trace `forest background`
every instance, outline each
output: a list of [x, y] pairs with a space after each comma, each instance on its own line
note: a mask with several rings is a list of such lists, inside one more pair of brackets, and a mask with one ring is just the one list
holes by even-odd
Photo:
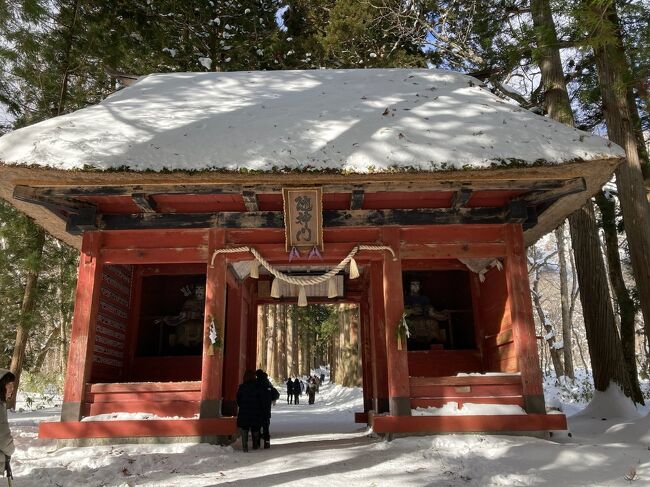
[[[0, 134], [96, 103], [144, 75], [156, 72], [347, 68], [438, 67], [472, 74], [499, 96], [532, 111], [609, 138], [626, 149], [627, 159], [611, 182], [563, 225], [528, 249], [532, 296], [538, 329], [540, 358], [544, 372], [571, 393], [589, 397], [593, 389], [604, 390], [613, 380], [637, 403], [649, 398], [639, 383], [650, 376], [650, 163], [650, 4], [643, 0], [290, 0], [185, 1], [181, 0], [0, 0]], [[78, 252], [53, 238], [5, 202], [0, 202], [0, 366], [12, 368], [21, 378], [21, 389], [43, 392], [44, 387], [63, 383], [73, 307]], [[278, 379], [305, 372], [319, 361], [343, 364], [357, 363], [354, 308], [314, 306], [306, 308], [266, 306], [261, 310], [258, 361]], [[357, 383], [358, 368], [347, 367], [332, 375], [347, 386]], [[295, 361], [286, 348], [293, 345]]]

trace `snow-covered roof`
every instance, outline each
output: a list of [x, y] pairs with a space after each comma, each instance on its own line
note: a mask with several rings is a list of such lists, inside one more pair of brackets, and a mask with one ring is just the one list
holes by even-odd
[[99, 104], [12, 132], [0, 138], [0, 161], [9, 164], [31, 164], [62, 169], [105, 169], [126, 168], [138, 171], [171, 169], [186, 170], [227, 170], [322, 169], [361, 173], [401, 169], [428, 171], [490, 167], [494, 165], [573, 162], [624, 157], [622, 149], [606, 140], [565, 126], [499, 99], [472, 77], [453, 72], [425, 69], [371, 69], [363, 70], [332, 70], [153, 74], [112, 95]]

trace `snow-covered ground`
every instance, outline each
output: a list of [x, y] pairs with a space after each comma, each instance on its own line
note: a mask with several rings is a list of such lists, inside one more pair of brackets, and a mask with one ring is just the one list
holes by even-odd
[[322, 386], [314, 405], [308, 405], [304, 394], [300, 405], [287, 405], [285, 392], [272, 411], [272, 449], [242, 453], [238, 442], [227, 448], [205, 444], [127, 445], [57, 449], [55, 442], [37, 440], [37, 425], [41, 420], [58, 419], [59, 409], [52, 408], [29, 412], [10, 413], [10, 421], [17, 447], [12, 463], [15, 477], [13, 486], [63, 487], [80, 486], [196, 486], [231, 485], [263, 487], [279, 485], [312, 486], [506, 486], [609, 486], [650, 485], [650, 420], [647, 409], [631, 411], [616, 389], [597, 394], [591, 405], [569, 418], [572, 436], [561, 435], [553, 441], [521, 436], [498, 436], [481, 434], [422, 436], [383, 441], [366, 428], [353, 422], [353, 412], [362, 410], [361, 390], [326, 384]]

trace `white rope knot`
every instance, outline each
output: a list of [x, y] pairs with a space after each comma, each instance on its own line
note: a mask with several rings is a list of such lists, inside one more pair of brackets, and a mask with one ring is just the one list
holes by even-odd
[[337, 265], [324, 274], [315, 276], [291, 276], [273, 267], [255, 248], [246, 246], [233, 248], [216, 249], [212, 254], [210, 267], [214, 267], [214, 259], [218, 254], [233, 253], [250, 252], [267, 271], [275, 277], [287, 283], [299, 286], [316, 285], [327, 281], [336, 275], [347, 266], [356, 254], [362, 250], [377, 251], [388, 250], [392, 255], [394, 260], [396, 260], [396, 255], [394, 251], [390, 246], [380, 245], [360, 245], [355, 246], [343, 260]]

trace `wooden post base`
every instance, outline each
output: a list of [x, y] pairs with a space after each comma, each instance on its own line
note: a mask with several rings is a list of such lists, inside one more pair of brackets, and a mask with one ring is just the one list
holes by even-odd
[[82, 417], [81, 410], [81, 406], [82, 406], [80, 402], [65, 402], [62, 404], [61, 415], [61, 422], [80, 421]]
[[372, 409], [378, 414], [389, 412], [389, 402], [388, 398], [374, 398], [373, 401], [373, 407]]
[[222, 416], [236, 416], [237, 412], [237, 404], [235, 400], [224, 399], [223, 401], [221, 410]]
[[221, 417], [221, 411], [222, 399], [209, 399], [207, 400], [203, 400], [200, 402], [199, 417], [200, 419], [217, 418]]
[[546, 412], [544, 396], [542, 395], [524, 395], [524, 407], [525, 411], [529, 414], [545, 414]]
[[389, 401], [389, 408], [391, 416], [410, 416], [411, 412], [410, 397], [391, 397]]

